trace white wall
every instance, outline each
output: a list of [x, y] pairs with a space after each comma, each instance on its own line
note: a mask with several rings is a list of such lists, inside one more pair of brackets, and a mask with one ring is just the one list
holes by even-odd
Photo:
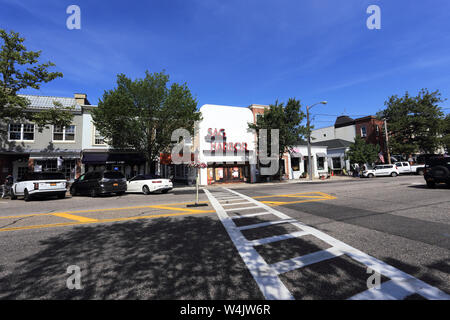
[[335, 129], [335, 135], [336, 139], [340, 139], [353, 142], [356, 136], [356, 127], [355, 125], [351, 125], [349, 126], [338, 128]]
[[[317, 170], [317, 154], [322, 153], [327, 154], [327, 146], [311, 146], [311, 155], [313, 164], [314, 172], [313, 171], [314, 177], [318, 178], [322, 173], [328, 173], [328, 162], [325, 158], [324, 166], [324, 170]], [[290, 179], [299, 179], [302, 174], [305, 170], [304, 169], [304, 162], [303, 159], [300, 163], [300, 171], [293, 171], [290, 165], [289, 167], [290, 171]], [[303, 157], [307, 157], [308, 153], [307, 146], [296, 146], [293, 151], [300, 153]], [[308, 173], [307, 171], [306, 169], [306, 173]]]
[[92, 121], [92, 116], [89, 112], [85, 110], [83, 113], [83, 124], [82, 145], [82, 149], [97, 149], [102, 150], [107, 149], [110, 147], [107, 145], [94, 145], [94, 133], [95, 135], [93, 120]]
[[312, 140], [310, 141], [313, 143], [330, 140], [335, 139], [335, 130], [334, 126], [329, 126], [331, 127], [328, 127], [312, 130], [311, 133]]
[[[251, 110], [247, 108], [230, 106], [212, 105], [207, 104], [202, 106], [200, 110], [203, 119], [199, 125], [199, 137], [195, 138], [200, 140], [199, 147], [200, 151], [199, 160], [206, 163], [242, 162], [242, 164], [246, 161], [256, 162], [254, 152], [256, 149], [254, 137], [254, 132], [248, 129], [248, 123], [253, 123], [253, 114]], [[206, 141], [205, 138], [208, 134], [209, 127], [213, 130], [225, 129], [227, 139], [227, 143], [247, 143], [247, 148], [250, 154], [250, 158], [246, 159], [246, 157], [238, 155], [209, 156], [205, 156], [203, 151], [211, 151], [211, 143]], [[200, 176], [200, 185], [207, 185], [207, 169], [201, 169]], [[251, 172], [252, 180], [254, 180], [255, 170], [255, 165], [251, 165]]]

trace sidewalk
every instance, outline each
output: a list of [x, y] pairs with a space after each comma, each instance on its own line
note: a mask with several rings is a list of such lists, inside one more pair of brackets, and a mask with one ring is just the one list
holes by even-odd
[[[285, 184], [311, 184], [328, 183], [350, 181], [359, 181], [361, 178], [355, 178], [347, 176], [334, 176], [329, 179], [321, 180], [316, 178], [311, 181], [308, 179], [297, 179], [277, 181], [265, 182], [260, 182], [251, 184], [249, 183], [237, 183], [219, 184], [203, 186], [199, 186], [200, 189], [211, 189], [223, 187], [226, 187], [230, 189], [246, 188], [254, 186], [265, 186]], [[195, 190], [195, 185], [191, 186], [183, 185], [174, 185], [174, 190]]]

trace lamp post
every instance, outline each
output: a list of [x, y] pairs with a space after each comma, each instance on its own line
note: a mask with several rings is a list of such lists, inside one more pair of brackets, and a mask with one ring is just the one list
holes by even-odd
[[313, 180], [312, 176], [313, 172], [312, 168], [311, 145], [311, 136], [310, 123], [310, 119], [309, 110], [313, 107], [319, 104], [327, 104], [327, 101], [321, 101], [310, 106], [306, 106], [307, 126], [307, 135], [308, 133], [307, 139], [308, 159], [308, 170], [309, 180], [311, 181]]

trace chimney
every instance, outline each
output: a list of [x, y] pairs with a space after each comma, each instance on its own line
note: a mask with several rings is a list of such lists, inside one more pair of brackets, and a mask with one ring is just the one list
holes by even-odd
[[87, 94], [81, 93], [76, 93], [75, 92], [74, 97], [76, 101], [79, 105], [90, 105], [89, 101], [87, 99]]

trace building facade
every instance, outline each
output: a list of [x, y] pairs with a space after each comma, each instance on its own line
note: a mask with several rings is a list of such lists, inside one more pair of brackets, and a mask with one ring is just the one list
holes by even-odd
[[104, 138], [95, 127], [92, 116], [92, 110], [98, 106], [91, 105], [82, 105], [82, 111], [83, 131], [81, 159], [82, 167], [82, 172], [99, 171], [119, 171], [123, 173], [127, 179], [134, 177], [135, 175], [145, 173], [146, 167], [146, 158], [141, 154], [132, 150], [116, 150], [110, 146]]
[[254, 123], [254, 116], [251, 110], [247, 108], [213, 105], [205, 105], [200, 108], [203, 120], [199, 123], [197, 142], [198, 140], [199, 161], [207, 164], [208, 168], [200, 169], [200, 184], [205, 185], [219, 183], [242, 182], [256, 182], [256, 147], [254, 130], [248, 130], [248, 123]]
[[60, 103], [64, 107], [70, 107], [74, 117], [70, 126], [65, 127], [54, 125], [47, 126], [40, 131], [34, 123], [25, 121], [0, 121], [0, 132], [2, 132], [0, 140], [0, 177], [2, 181], [7, 174], [12, 174], [15, 180], [20, 179], [27, 171], [62, 171], [68, 180], [72, 181], [78, 177], [81, 173], [81, 158], [83, 125], [81, 104], [86, 102], [81, 99], [79, 94], [75, 94], [73, 98], [25, 95], [18, 95], [29, 100], [28, 112], [39, 112], [43, 110], [54, 108], [56, 103]]

